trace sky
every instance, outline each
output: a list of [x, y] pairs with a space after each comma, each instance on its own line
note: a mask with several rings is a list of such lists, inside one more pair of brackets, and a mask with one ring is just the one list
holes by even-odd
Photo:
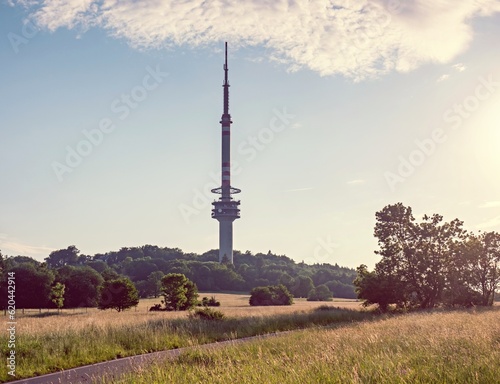
[[212, 188], [220, 186], [220, 117], [222, 113], [223, 49], [225, 40], [229, 46], [230, 111], [232, 118], [232, 185], [241, 189], [241, 218], [234, 222], [234, 249], [242, 251], [271, 252], [309, 263], [333, 263], [354, 268], [362, 263], [372, 267], [379, 259], [373, 231], [376, 212], [397, 201], [411, 207], [418, 220], [425, 214], [440, 213], [446, 222], [458, 217], [471, 232], [500, 230], [500, 0], [360, 0], [186, 1], [0, 0], [0, 251], [5, 255], [28, 255], [42, 261], [51, 251], [74, 245], [87, 255], [149, 244], [201, 253], [218, 247], [218, 222], [211, 217]]

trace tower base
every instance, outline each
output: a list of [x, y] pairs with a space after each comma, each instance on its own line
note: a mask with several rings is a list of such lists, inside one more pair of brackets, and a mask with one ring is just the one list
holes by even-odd
[[230, 221], [219, 221], [219, 262], [225, 262], [233, 264], [233, 224], [232, 220]]

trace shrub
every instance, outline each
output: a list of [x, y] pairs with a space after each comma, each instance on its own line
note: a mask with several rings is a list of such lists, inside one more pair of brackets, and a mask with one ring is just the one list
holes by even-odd
[[162, 311], [163, 309], [161, 308], [161, 304], [156, 304], [152, 306], [151, 306], [149, 310], [150, 311]]
[[225, 318], [225, 316], [221, 311], [212, 309], [207, 307], [206, 307], [202, 309], [197, 309], [192, 313], [190, 315], [191, 318], [197, 318], [205, 320], [221, 320]]
[[221, 305], [222, 304], [218, 301], [216, 299], [213, 295], [210, 299], [207, 297], [203, 297], [202, 300], [201, 305], [207, 307], [217, 307]]
[[314, 309], [316, 312], [331, 311], [338, 311], [343, 309], [339, 307], [337, 307], [327, 305], [322, 305]]
[[250, 291], [251, 296], [249, 301], [250, 305], [255, 306], [283, 305], [289, 305], [293, 304], [293, 297], [292, 295], [285, 286], [280, 284], [281, 285], [275, 286], [255, 287]]

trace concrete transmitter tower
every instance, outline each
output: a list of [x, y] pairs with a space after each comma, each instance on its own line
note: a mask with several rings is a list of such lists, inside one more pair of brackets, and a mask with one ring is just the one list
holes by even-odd
[[221, 195], [218, 200], [213, 202], [212, 217], [219, 221], [219, 262], [226, 260], [233, 264], [233, 237], [232, 226], [235, 219], [240, 218], [240, 211], [238, 207], [240, 204], [240, 200], [234, 200], [232, 195], [242, 191], [231, 186], [230, 177], [231, 168], [230, 159], [230, 143], [231, 117], [229, 113], [229, 89], [228, 76], [227, 53], [227, 41], [225, 47], [224, 81], [223, 88], [223, 112], [221, 120], [222, 134], [222, 186], [218, 188], [212, 189], [212, 192]]

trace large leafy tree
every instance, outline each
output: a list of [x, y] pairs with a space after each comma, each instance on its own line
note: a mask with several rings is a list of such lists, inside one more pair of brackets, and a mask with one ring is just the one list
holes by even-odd
[[452, 256], [453, 244], [464, 241], [465, 236], [465, 232], [462, 228], [463, 222], [456, 219], [448, 223], [442, 223], [443, 217], [436, 214], [430, 217], [426, 215], [423, 218], [423, 222], [419, 224], [414, 245], [416, 273], [411, 277], [415, 279], [414, 284], [417, 297], [417, 304], [422, 308], [431, 308], [440, 303], [443, 291], [446, 285], [447, 274], [446, 272]]
[[196, 285], [183, 274], [174, 273], [170, 273], [162, 277], [162, 291], [164, 299], [163, 301], [165, 308], [165, 310], [170, 311], [187, 310], [196, 306], [198, 297], [198, 291]]
[[375, 252], [382, 256], [382, 260], [376, 265], [375, 271], [379, 279], [383, 280], [384, 288], [391, 292], [387, 292], [395, 304], [409, 306], [418, 306], [422, 308], [430, 308], [435, 306], [439, 301], [446, 284], [445, 273], [451, 253], [451, 249], [455, 241], [461, 241], [464, 237], [465, 232], [462, 228], [462, 221], [454, 220], [445, 224], [441, 215], [424, 216], [422, 223], [416, 223], [411, 209], [400, 203], [385, 207], [382, 211], [376, 213], [375, 235], [378, 239], [380, 250]]
[[468, 273], [469, 278], [467, 280], [471, 289], [479, 295], [481, 305], [489, 306], [493, 305], [495, 291], [500, 282], [500, 235], [495, 232], [486, 232], [479, 235], [470, 235], [467, 243], [468, 247], [467, 251]]
[[95, 307], [98, 305], [99, 293], [99, 287], [104, 281], [103, 277], [96, 271], [92, 268], [87, 266], [65, 266], [57, 270], [57, 281], [58, 281], [65, 285], [65, 300], [64, 305], [66, 308], [85, 307]]
[[52, 271], [44, 267], [36, 267], [31, 263], [23, 263], [14, 266], [8, 270], [15, 273], [16, 290], [15, 292], [16, 302], [16, 308], [47, 308], [49, 304], [49, 297], [51, 290], [52, 283], [54, 282], [54, 275]]
[[147, 282], [148, 288], [150, 292], [150, 294], [154, 296], [155, 298], [159, 296], [161, 294], [162, 284], [162, 279], [164, 275], [164, 273], [160, 271], [155, 271], [148, 275]]
[[137, 305], [139, 302], [139, 296], [136, 288], [130, 279], [126, 278], [121, 278], [119, 279], [105, 281], [100, 288], [100, 295], [98, 308], [102, 310], [109, 309], [114, 309], [119, 312]]
[[45, 260], [47, 264], [50, 268], [58, 268], [67, 265], [74, 265], [78, 263], [79, 257], [78, 255], [80, 251], [73, 245], [72, 245], [67, 248], [51, 252]]
[[373, 272], [369, 272], [364, 265], [358, 268], [357, 277], [354, 283], [359, 298], [364, 299], [366, 304], [377, 303], [383, 311], [392, 303], [400, 307], [410, 307], [431, 308], [443, 303], [449, 305], [492, 305], [494, 293], [499, 281], [498, 267], [500, 252], [500, 236], [495, 233], [487, 233], [476, 236], [468, 233], [462, 228], [463, 222], [457, 219], [450, 222], [443, 222], [443, 217], [437, 214], [430, 216], [424, 215], [421, 223], [416, 223], [410, 207], [399, 204], [389, 205], [376, 214], [375, 236], [378, 238], [379, 250], [375, 252], [383, 258], [377, 263]]

